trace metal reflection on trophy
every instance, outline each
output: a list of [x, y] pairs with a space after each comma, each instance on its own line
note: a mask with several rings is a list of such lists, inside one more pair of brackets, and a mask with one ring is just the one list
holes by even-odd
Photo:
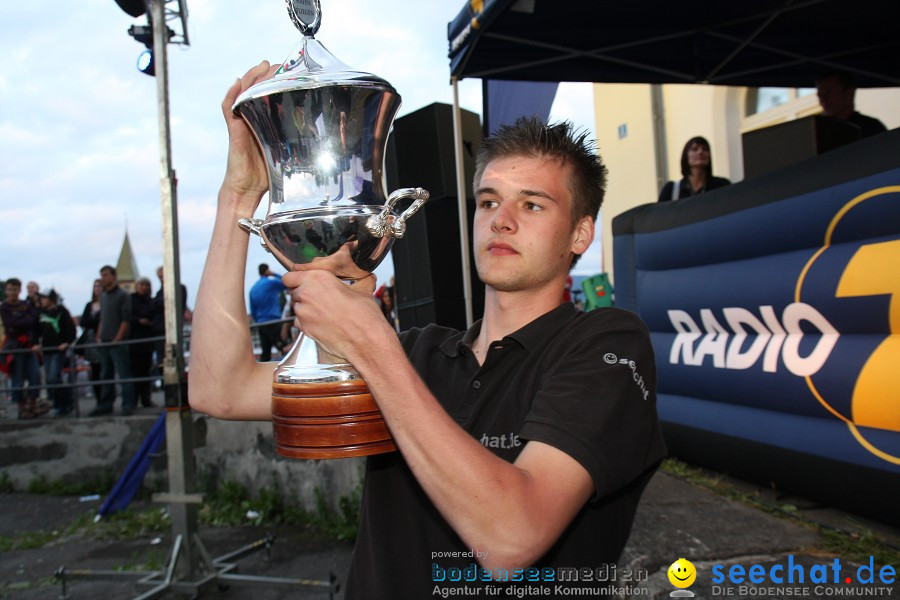
[[[328, 52], [314, 37], [322, 20], [319, 0], [287, 0], [288, 14], [304, 36], [272, 78], [252, 86], [238, 98], [233, 108], [253, 130], [265, 160], [269, 178], [269, 205], [265, 219], [240, 219], [239, 226], [259, 236], [261, 243], [285, 268], [315, 262], [349, 283], [368, 276], [386, 256], [394, 240], [403, 236], [406, 222], [428, 199], [428, 193], [420, 188], [401, 189], [387, 195], [384, 177], [384, 155], [390, 128], [400, 104], [400, 95], [381, 77], [351, 69]], [[376, 454], [395, 450], [394, 443], [363, 378], [345, 359], [337, 356], [304, 334], [276, 369], [273, 384], [273, 419], [277, 452], [293, 458], [335, 458]], [[412, 203], [400, 214], [398, 205], [408, 198]]]

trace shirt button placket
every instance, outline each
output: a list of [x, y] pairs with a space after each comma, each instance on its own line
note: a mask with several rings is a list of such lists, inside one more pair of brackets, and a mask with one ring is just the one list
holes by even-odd
[[476, 379], [471, 382], [471, 388], [466, 392], [465, 397], [459, 408], [456, 418], [458, 422], [463, 423], [467, 420], [473, 407], [476, 403], [480, 395], [478, 390], [480, 389], [481, 385], [480, 380]]

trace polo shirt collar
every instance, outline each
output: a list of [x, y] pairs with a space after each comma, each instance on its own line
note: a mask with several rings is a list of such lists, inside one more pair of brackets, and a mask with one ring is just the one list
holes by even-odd
[[[579, 312], [571, 302], [563, 302], [560, 306], [546, 313], [504, 338], [514, 340], [527, 350], [532, 351], [551, 335], [559, 330], [576, 317]], [[450, 336], [439, 348], [449, 357], [459, 356], [461, 346], [469, 347], [480, 332], [483, 320], [478, 320], [466, 331]]]

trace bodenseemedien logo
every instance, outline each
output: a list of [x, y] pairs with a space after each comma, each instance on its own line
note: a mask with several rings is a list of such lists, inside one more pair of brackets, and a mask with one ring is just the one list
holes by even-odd
[[689, 561], [684, 558], [680, 558], [671, 564], [667, 572], [668, 578], [671, 584], [678, 589], [670, 593], [670, 597], [677, 598], [694, 597], [693, 593], [686, 589], [694, 583], [697, 575], [697, 571], [694, 565]]

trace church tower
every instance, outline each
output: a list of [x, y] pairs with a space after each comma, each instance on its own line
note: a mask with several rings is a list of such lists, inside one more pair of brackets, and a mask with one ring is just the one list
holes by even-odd
[[134, 292], [135, 286], [135, 282], [139, 276], [139, 272], [132, 250], [127, 230], [126, 231], [121, 251], [116, 265], [118, 284], [122, 289], [129, 293]]

